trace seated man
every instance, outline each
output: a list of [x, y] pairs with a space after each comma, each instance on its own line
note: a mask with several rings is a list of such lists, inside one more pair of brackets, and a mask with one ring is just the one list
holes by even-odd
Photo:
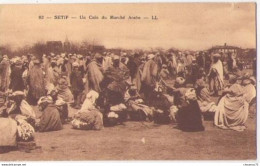
[[204, 131], [205, 129], [202, 123], [201, 112], [199, 105], [197, 101], [195, 90], [192, 88], [188, 89], [187, 88], [184, 95], [185, 101], [184, 100], [185, 104], [181, 107], [180, 107], [177, 113], [176, 118], [179, 129], [186, 132], [191, 132]]
[[245, 124], [248, 118], [248, 112], [249, 104], [244, 96], [244, 90], [242, 86], [240, 85], [238, 77], [236, 75], [232, 75], [229, 79], [229, 83], [232, 85], [230, 87], [225, 89], [224, 91], [225, 95], [221, 98], [219, 102], [215, 113], [214, 122], [215, 126], [216, 126], [222, 129], [231, 129], [237, 131], [244, 131], [246, 128]]
[[131, 120], [135, 120], [139, 121], [144, 120], [151, 120], [153, 115], [153, 108], [149, 107], [150, 106], [145, 105], [143, 99], [142, 99], [137, 91], [137, 88], [133, 85], [132, 84], [126, 92], [124, 98], [127, 108], [128, 112], [128, 116], [129, 114]]
[[68, 122], [69, 119], [68, 114], [69, 116], [68, 104], [64, 101], [62, 99], [58, 99], [57, 101], [56, 99], [55, 105], [57, 109], [59, 112], [62, 123], [65, 124], [67, 122]]
[[38, 102], [39, 110], [43, 112], [39, 122], [37, 126], [38, 126], [38, 130], [41, 132], [52, 131], [61, 130], [62, 128], [62, 123], [61, 121], [59, 112], [53, 102], [52, 98], [49, 96], [43, 96], [45, 97], [41, 97]]
[[6, 105], [10, 106], [7, 108], [7, 113], [9, 117], [14, 118], [18, 115], [22, 115], [33, 121], [35, 120], [36, 116], [34, 110], [32, 108], [24, 98], [25, 98], [25, 96], [24, 92], [20, 91], [16, 91], [10, 95], [9, 98], [10, 99], [9, 104]]
[[88, 130], [101, 130], [103, 127], [103, 116], [101, 112], [96, 108], [96, 100], [99, 96], [99, 95], [96, 91], [92, 90], [90, 90], [87, 95], [85, 100], [80, 110], [75, 113], [73, 119], [71, 123], [73, 128], [75, 129]]
[[210, 92], [207, 85], [205, 80], [205, 76], [199, 74], [199, 76], [197, 80], [196, 79], [195, 87], [198, 100], [197, 100], [202, 113], [203, 113], [204, 119], [205, 120], [212, 120], [214, 116], [215, 110], [216, 112], [217, 107], [215, 103], [212, 99], [211, 96], [213, 93]]

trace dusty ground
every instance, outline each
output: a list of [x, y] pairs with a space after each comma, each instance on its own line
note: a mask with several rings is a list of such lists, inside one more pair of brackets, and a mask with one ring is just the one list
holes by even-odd
[[[89, 131], [75, 130], [71, 128], [70, 124], [64, 125], [64, 130], [45, 133], [35, 133], [37, 146], [41, 146], [41, 150], [36, 150], [29, 153], [17, 151], [13, 151], [4, 154], [0, 154], [0, 160], [56, 160], [187, 160], [237, 160], [256, 159], [256, 109], [255, 105], [250, 110], [250, 114], [247, 123], [247, 129], [242, 132], [238, 132], [230, 130], [223, 130], [213, 126], [213, 121], [203, 121], [206, 130], [204, 132], [186, 133], [174, 128], [175, 124], [163, 125], [158, 125], [151, 122], [127, 122], [123, 125], [107, 128], [100, 131]], [[70, 116], [76, 111], [70, 110]]]
[[203, 132], [187, 133], [174, 128], [174, 124], [164, 125], [158, 125], [151, 122], [127, 122], [123, 125], [107, 128], [101, 131], [84, 131], [72, 129], [69, 124], [65, 125], [63, 130], [59, 131], [44, 133], [36, 133], [36, 141], [37, 145], [42, 147], [42, 149], [33, 151], [29, 153], [17, 151], [13, 151], [0, 155], [0, 160], [48, 160], [183, 160], [187, 159], [192, 160], [222, 160], [256, 159], [256, 119], [253, 112], [247, 122], [247, 130], [243, 132], [239, 132], [228, 130], [224, 130], [214, 127], [212, 121], [204, 121], [204, 125], [207, 130]]

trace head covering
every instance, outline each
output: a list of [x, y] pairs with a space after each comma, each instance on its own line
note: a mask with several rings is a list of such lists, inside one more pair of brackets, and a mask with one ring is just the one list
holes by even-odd
[[148, 60], [152, 59], [156, 56], [153, 54], [149, 54], [147, 57]]
[[63, 57], [64, 58], [66, 54], [65, 53], [61, 53], [61, 57]]
[[202, 79], [198, 79], [196, 82], [195, 87], [201, 88], [206, 87], [206, 82]]
[[100, 94], [93, 90], [90, 90], [87, 95], [86, 98], [92, 101], [92, 103], [95, 103], [96, 99], [98, 99], [99, 95]]
[[112, 59], [115, 60], [119, 60], [121, 58], [117, 55], [113, 55]]
[[131, 90], [137, 90], [137, 89], [136, 85], [132, 84], [130, 87]]
[[4, 58], [8, 59], [8, 56], [7, 55], [3, 55], [3, 59]]
[[47, 91], [47, 95], [50, 95], [52, 91], [56, 90], [53, 84], [52, 83], [48, 83], [45, 88]]
[[57, 61], [55, 59], [51, 59], [51, 63], [53, 63], [57, 64]]
[[46, 102], [47, 103], [53, 103], [53, 99], [49, 96], [44, 96], [40, 98], [37, 103], [38, 105], [42, 105], [41, 104]]
[[213, 57], [221, 58], [220, 57], [222, 56], [218, 53], [216, 53], [212, 55], [214, 56]]
[[75, 67], [79, 67], [79, 63], [77, 62], [73, 62], [72, 66]]
[[77, 59], [76, 55], [72, 55], [71, 58], [71, 59], [76, 60]]
[[98, 59], [102, 57], [102, 55], [98, 53], [97, 52], [94, 56], [95, 59]]
[[22, 65], [22, 62], [20, 57], [15, 57], [10, 60], [16, 65]]
[[12, 93], [12, 96], [25, 96], [24, 92], [22, 91], [16, 91]]
[[235, 83], [237, 81], [238, 77], [237, 75], [231, 74], [229, 76], [229, 82], [231, 83]]
[[251, 76], [249, 79], [253, 82], [251, 83], [255, 85], [256, 84], [256, 80], [254, 76]]
[[54, 89], [48, 89], [47, 94], [47, 95], [51, 95], [51, 93], [58, 93], [57, 89], [53, 88]]
[[242, 82], [243, 86], [244, 85], [252, 84], [255, 85], [256, 81], [254, 77], [252, 76], [250, 77], [245, 77]]
[[57, 106], [61, 106], [67, 103], [62, 99], [58, 99], [57, 101], [56, 99], [55, 105]]
[[36, 59], [32, 62], [35, 64], [40, 64], [40, 61], [37, 59]]
[[185, 81], [186, 80], [182, 77], [177, 77], [176, 79], [176, 83], [179, 85], [183, 85]]
[[58, 58], [57, 63], [58, 65], [62, 65], [64, 63], [64, 59], [62, 58]]
[[81, 59], [79, 58], [83, 58], [83, 55], [79, 54], [78, 53], [77, 58]]
[[187, 90], [185, 94], [185, 99], [188, 100], [196, 100], [197, 99], [196, 94], [196, 92], [194, 88], [191, 88], [187, 89]]

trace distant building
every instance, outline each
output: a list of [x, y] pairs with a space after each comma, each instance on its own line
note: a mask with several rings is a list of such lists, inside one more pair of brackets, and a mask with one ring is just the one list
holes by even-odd
[[225, 43], [223, 46], [214, 46], [207, 51], [210, 53], [219, 53], [221, 52], [225, 54], [231, 53], [235, 53], [239, 54], [239, 53], [241, 50], [241, 48], [234, 46], [230, 46]]
[[93, 45], [92, 47], [92, 51], [96, 51], [101, 52], [105, 50], [105, 47], [102, 45]]
[[47, 46], [47, 50], [50, 52], [56, 53], [60, 53], [62, 51], [63, 47], [63, 43], [60, 41], [47, 41], [46, 46]]

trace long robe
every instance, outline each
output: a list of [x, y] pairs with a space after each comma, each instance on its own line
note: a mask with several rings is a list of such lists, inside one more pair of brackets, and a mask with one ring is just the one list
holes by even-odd
[[3, 146], [16, 146], [17, 132], [17, 122], [14, 120], [10, 118], [0, 118], [0, 147]]
[[202, 122], [201, 112], [198, 104], [197, 101], [190, 101], [187, 105], [181, 108], [180, 109], [177, 114], [177, 120], [179, 128], [183, 131], [192, 132], [199, 131], [203, 131], [205, 130], [203, 125]]
[[57, 109], [55, 105], [51, 104], [49, 104], [44, 110], [40, 120], [39, 127], [40, 125], [39, 130], [41, 132], [52, 131], [61, 130], [62, 128], [62, 123], [60, 117], [59, 111]]
[[27, 117], [31, 117], [31, 118], [35, 119], [36, 117], [35, 111], [33, 109], [28, 103], [26, 100], [22, 100], [20, 105], [18, 106], [20, 107], [16, 107], [17, 105], [18, 104], [14, 103], [10, 106], [11, 107], [7, 109], [7, 113], [10, 115], [15, 114], [19, 114]]
[[141, 89], [142, 80], [142, 76], [144, 64], [142, 64], [138, 66], [136, 77], [134, 81], [135, 86], [136, 84], [137, 90], [139, 93]]
[[108, 68], [106, 72], [105, 71], [105, 75], [108, 81], [108, 85], [107, 88], [111, 91], [119, 93], [123, 96], [126, 90], [126, 86], [127, 86], [125, 81], [129, 78], [129, 71], [127, 67], [122, 65], [123, 66], [117, 67], [119, 68], [113, 67]]
[[53, 69], [55, 68], [49, 67], [46, 74], [46, 83], [48, 84], [52, 84], [56, 86], [58, 82], [59, 74], [56, 70]]
[[71, 123], [73, 128], [77, 129], [88, 130], [92, 130], [90, 129], [97, 130], [101, 130], [103, 127], [103, 117], [102, 113], [101, 113], [96, 109], [94, 109], [90, 111], [79, 112], [74, 115], [74, 118]]
[[252, 100], [253, 99], [256, 97], [256, 90], [254, 86], [255, 85], [249, 84], [243, 87], [244, 91], [244, 96], [247, 102], [250, 103]]
[[232, 129], [238, 131], [243, 131], [245, 128], [245, 123], [247, 119], [248, 115], [248, 109], [249, 105], [247, 101], [245, 99], [243, 95], [243, 88], [238, 84], [233, 84], [229, 89], [230, 92], [223, 97], [222, 98], [219, 102], [216, 110], [214, 120], [214, 124], [220, 128], [225, 129]]
[[98, 65], [96, 61], [93, 61], [89, 63], [87, 67], [86, 76], [85, 90], [85, 94], [86, 94], [91, 90], [93, 90], [99, 93], [100, 92], [101, 92], [100, 84], [104, 77], [102, 71], [102, 69], [100, 65]]
[[159, 67], [157, 63], [153, 60], [152, 59], [148, 61], [144, 64], [144, 66], [142, 74], [142, 83], [140, 92], [144, 94], [144, 96], [145, 100], [149, 100], [151, 92], [153, 91], [156, 85], [156, 83], [158, 75]]
[[45, 73], [47, 73], [49, 66], [50, 68], [50, 63], [48, 58], [44, 57], [42, 58], [43, 62], [43, 68]]
[[221, 61], [219, 59], [218, 62], [214, 63], [211, 67], [209, 73], [210, 77], [209, 78], [210, 82], [209, 82], [210, 84], [209, 85], [210, 91], [218, 92], [222, 90], [223, 90], [224, 86], [224, 81], [223, 70], [223, 66]]
[[102, 64], [103, 69], [106, 70], [110, 67], [112, 66], [113, 62], [112, 63], [112, 58], [110, 56], [106, 56], [106, 58], [105, 56]]
[[21, 67], [14, 66], [12, 69], [10, 77], [11, 79], [10, 85], [10, 89], [12, 89], [14, 91], [24, 91], [25, 87], [24, 82], [22, 77], [23, 73], [23, 71]]
[[202, 113], [203, 112], [215, 112], [216, 110], [216, 105], [214, 101], [213, 103], [212, 97], [211, 99], [210, 93], [207, 87], [206, 88], [206, 84], [203, 79], [198, 79], [196, 82], [195, 86], [197, 87], [196, 90], [197, 88], [197, 93], [198, 103], [200, 107]]
[[60, 98], [64, 100], [65, 102], [69, 103], [73, 102], [74, 98], [73, 99], [73, 95], [71, 91], [68, 86], [68, 82], [67, 79], [63, 78], [60, 78], [58, 82], [57, 91], [58, 89], [58, 98]]
[[10, 74], [11, 72], [10, 67], [10, 63], [6, 60], [2, 60], [0, 64], [0, 90], [2, 91], [6, 91], [8, 89], [10, 81]]
[[45, 86], [44, 75], [43, 71], [40, 66], [36, 65], [34, 65], [31, 70], [30, 69], [28, 74], [29, 84], [29, 93], [31, 96], [32, 97], [37, 100], [41, 97], [45, 95]]
[[[78, 70], [74, 70], [71, 74], [70, 78], [71, 88], [73, 94], [77, 94], [81, 93], [84, 88], [83, 79], [82, 73]], [[76, 100], [75, 97], [74, 99]]]
[[158, 74], [158, 66], [155, 62], [155, 61], [151, 59], [152, 60], [147, 61], [144, 65], [143, 71], [142, 74], [142, 82], [146, 84], [146, 85], [155, 86], [156, 80], [156, 78]]

